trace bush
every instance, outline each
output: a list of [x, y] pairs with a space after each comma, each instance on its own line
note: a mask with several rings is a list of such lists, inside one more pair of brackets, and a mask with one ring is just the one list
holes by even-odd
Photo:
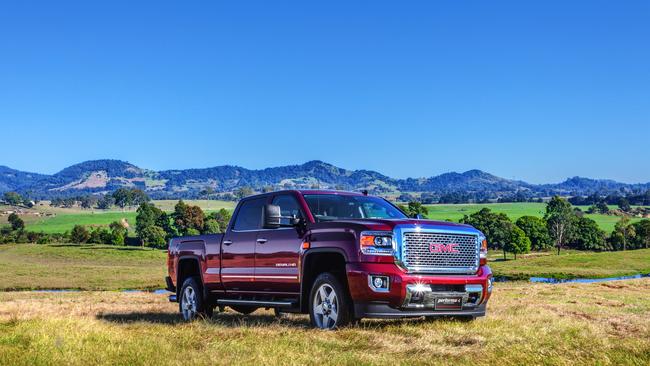
[[86, 228], [84, 226], [80, 225], [75, 225], [72, 230], [70, 234], [70, 240], [74, 243], [87, 243], [90, 238], [90, 234]]
[[161, 227], [157, 226], [148, 226], [143, 229], [140, 235], [141, 242], [145, 246], [164, 249], [167, 245], [166, 240], [166, 233]]

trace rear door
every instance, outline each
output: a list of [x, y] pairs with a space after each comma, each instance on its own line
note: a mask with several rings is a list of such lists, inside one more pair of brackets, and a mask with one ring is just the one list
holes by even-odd
[[267, 200], [267, 196], [243, 201], [236, 213], [232, 223], [224, 237], [222, 244], [222, 249], [221, 261], [222, 265], [221, 272], [221, 280], [226, 291], [241, 292], [255, 291], [255, 249], [258, 232], [261, 227], [262, 213], [263, 207]]
[[[293, 227], [280, 227], [282, 228], [261, 230], [257, 237], [255, 255], [255, 278], [257, 291], [271, 292], [282, 294], [296, 294], [300, 292], [299, 271], [299, 254], [303, 239], [297, 229]], [[291, 193], [275, 195], [271, 203], [280, 206], [282, 216], [305, 217], [297, 200]], [[282, 224], [289, 224], [289, 219], [282, 219]]]

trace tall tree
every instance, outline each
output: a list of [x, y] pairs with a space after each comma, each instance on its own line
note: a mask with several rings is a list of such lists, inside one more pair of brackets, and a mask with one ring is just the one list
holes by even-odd
[[531, 243], [530, 239], [526, 236], [525, 232], [517, 226], [510, 223], [510, 225], [506, 225], [508, 228], [508, 237], [505, 242], [504, 247], [504, 254], [506, 251], [513, 253], [516, 261], [517, 254], [521, 254], [529, 252], [531, 247]]
[[174, 224], [180, 233], [184, 234], [200, 232], [204, 229], [205, 216], [200, 207], [185, 204], [181, 199], [175, 207], [175, 210], [173, 214]]
[[399, 207], [407, 216], [411, 217], [415, 217], [418, 215], [426, 216], [428, 214], [428, 210], [425, 205], [424, 207], [421, 202], [413, 200], [409, 202], [407, 206], [401, 205], [399, 205]]
[[23, 230], [25, 226], [24, 221], [15, 213], [11, 213], [8, 217], [8, 221], [11, 225], [12, 230], [16, 231]]
[[142, 234], [146, 228], [152, 226], [156, 226], [160, 218], [163, 214], [163, 211], [156, 207], [152, 204], [147, 202], [143, 202], [137, 210], [136, 221], [136, 232], [138, 237], [142, 237]]
[[631, 225], [629, 217], [624, 216], [616, 223], [612, 237], [615, 238], [616, 243], [622, 245], [623, 251], [627, 250], [627, 246], [630, 241], [635, 239], [636, 234], [635, 227]]
[[488, 208], [484, 208], [470, 215], [465, 215], [461, 222], [473, 226], [485, 234], [488, 242], [488, 246], [492, 249], [503, 250], [504, 254], [504, 260], [506, 257], [506, 247], [507, 246], [512, 237], [513, 224], [505, 213], [494, 213]]
[[546, 207], [546, 212], [544, 218], [546, 221], [550, 236], [554, 241], [557, 248], [557, 254], [559, 255], [562, 247], [571, 234], [572, 224], [574, 220], [574, 212], [570, 203], [564, 199], [558, 196], [554, 196], [549, 202]]
[[3, 196], [3, 200], [9, 205], [11, 205], [15, 206], [20, 205], [23, 201], [23, 199], [21, 195], [16, 192], [5, 192]]
[[646, 249], [650, 248], [650, 220], [646, 219], [640, 221], [633, 224], [635, 231], [636, 235], [636, 239], [638, 243], [637, 247], [640, 248], [646, 247], [644, 248]]
[[108, 194], [100, 198], [97, 203], [97, 208], [100, 209], [109, 209], [115, 204], [115, 200], [112, 195]]
[[631, 210], [631, 206], [630, 203], [627, 198], [623, 197], [619, 199], [618, 205], [619, 209], [624, 212], [628, 212]]
[[516, 226], [523, 230], [525, 234], [531, 241], [531, 249], [536, 250], [542, 250], [550, 248], [552, 245], [552, 240], [549, 234], [545, 221], [541, 218], [533, 216], [523, 216], [516, 220]]
[[223, 208], [218, 211], [213, 212], [206, 217], [206, 222], [210, 220], [215, 221], [218, 226], [218, 230], [217, 233], [222, 233], [226, 231], [229, 222], [231, 218], [231, 213]]
[[130, 197], [129, 206], [138, 206], [141, 204], [150, 200], [149, 196], [143, 191], [140, 189], [132, 189], [130, 193]]
[[121, 208], [123, 209], [126, 207], [131, 205], [132, 199], [132, 191], [126, 188], [120, 188], [115, 191], [112, 194], [114, 200], [116, 205]]
[[605, 238], [606, 234], [598, 225], [594, 220], [586, 217], [577, 217], [573, 223], [573, 232], [571, 236], [571, 247], [575, 249], [601, 251], [610, 249]]
[[248, 196], [252, 195], [254, 192], [252, 188], [248, 187], [240, 187], [234, 191], [234, 195], [238, 198], [236, 199], [241, 199]]

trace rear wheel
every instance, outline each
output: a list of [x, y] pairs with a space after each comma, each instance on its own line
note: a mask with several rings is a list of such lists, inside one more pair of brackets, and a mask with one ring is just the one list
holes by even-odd
[[350, 312], [350, 302], [346, 290], [335, 276], [330, 273], [323, 273], [317, 277], [312, 287], [310, 298], [310, 319], [312, 326], [322, 329], [332, 330], [347, 325], [351, 321]]
[[211, 317], [213, 313], [213, 308], [207, 304], [203, 297], [200, 282], [197, 277], [189, 277], [184, 281], [180, 291], [179, 310], [184, 320], [189, 321], [193, 320], [199, 317]]

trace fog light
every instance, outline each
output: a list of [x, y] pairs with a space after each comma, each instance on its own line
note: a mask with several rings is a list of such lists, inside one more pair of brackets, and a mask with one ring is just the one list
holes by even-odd
[[388, 292], [389, 288], [389, 277], [387, 276], [370, 275], [368, 278], [369, 287], [374, 291], [377, 292]]

